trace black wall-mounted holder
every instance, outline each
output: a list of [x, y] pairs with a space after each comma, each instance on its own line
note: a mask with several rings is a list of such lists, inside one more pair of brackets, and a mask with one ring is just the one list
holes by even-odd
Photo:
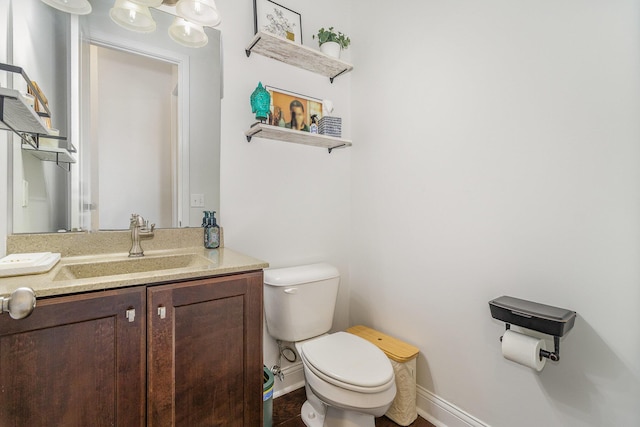
[[556, 362], [560, 360], [560, 350], [559, 345], [560, 337], [564, 336], [574, 325], [577, 312], [569, 310], [525, 300], [507, 296], [502, 296], [489, 302], [490, 309], [492, 317], [506, 323], [506, 330], [510, 330], [511, 324], [553, 336], [554, 340], [554, 351], [540, 350], [540, 358], [544, 357]]

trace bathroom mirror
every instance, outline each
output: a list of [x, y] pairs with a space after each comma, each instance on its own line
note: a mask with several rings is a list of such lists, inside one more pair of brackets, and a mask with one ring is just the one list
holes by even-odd
[[[77, 17], [52, 9], [39, 0], [13, 0], [13, 44], [19, 46], [32, 28], [48, 29], [52, 34], [37, 34], [37, 40], [66, 40], [66, 45], [51, 48], [51, 43], [31, 42], [23, 57], [14, 54], [15, 65], [19, 60], [34, 69], [26, 72], [36, 81], [58, 74], [53, 80], [67, 84], [50, 83], [56, 88], [55, 99], [65, 98], [68, 104], [54, 108], [52, 121], [77, 149], [76, 162], [66, 169], [51, 162], [35, 161], [14, 138], [12, 187], [13, 233], [46, 232], [75, 229], [128, 229], [130, 213], [139, 213], [158, 227], [200, 226], [202, 210], [219, 210], [219, 160], [221, 77], [220, 34], [216, 29], [204, 28], [209, 41], [204, 47], [194, 48], [177, 44], [167, 33], [175, 17], [166, 11], [150, 9], [157, 29], [149, 34], [125, 30], [110, 19], [109, 10], [114, 7], [115, 0], [92, 0], [92, 14]], [[41, 58], [42, 54], [52, 56], [56, 67], [26, 57]], [[56, 175], [55, 185], [48, 175]], [[16, 28], [27, 21], [29, 25]]]

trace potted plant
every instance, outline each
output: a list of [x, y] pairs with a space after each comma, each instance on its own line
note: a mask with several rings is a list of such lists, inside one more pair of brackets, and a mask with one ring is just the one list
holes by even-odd
[[[318, 30], [317, 38], [319, 43], [320, 49], [323, 53], [336, 58], [340, 58], [340, 53], [342, 49], [347, 49], [351, 42], [350, 38], [341, 32], [335, 32], [333, 27], [329, 27], [328, 29], [322, 28]], [[315, 40], [316, 35], [312, 36]]]

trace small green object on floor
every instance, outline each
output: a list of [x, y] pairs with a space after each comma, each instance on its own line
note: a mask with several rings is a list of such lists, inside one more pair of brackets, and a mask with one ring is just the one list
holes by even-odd
[[274, 377], [271, 371], [264, 365], [263, 372], [264, 381], [263, 384], [263, 427], [272, 427], [273, 411], [273, 395]]

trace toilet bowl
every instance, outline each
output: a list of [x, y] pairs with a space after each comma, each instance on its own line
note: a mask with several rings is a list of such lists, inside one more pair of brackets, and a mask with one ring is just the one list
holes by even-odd
[[374, 426], [374, 417], [382, 416], [389, 408], [396, 393], [394, 373], [391, 365], [382, 351], [364, 339], [345, 332], [339, 332], [296, 344], [296, 348], [302, 359], [307, 390], [308, 404], [301, 413], [304, 423], [310, 427], [330, 426], [334, 427], [353, 426], [363, 427]]
[[276, 339], [294, 343], [303, 364], [307, 399], [301, 410], [302, 421], [309, 427], [375, 427], [374, 417], [382, 416], [389, 408], [396, 394], [394, 371], [386, 355], [376, 346], [360, 337], [345, 332], [327, 333], [331, 328], [340, 275], [336, 268], [328, 264], [323, 263], [297, 267], [265, 270], [264, 293], [266, 323], [270, 335]]

